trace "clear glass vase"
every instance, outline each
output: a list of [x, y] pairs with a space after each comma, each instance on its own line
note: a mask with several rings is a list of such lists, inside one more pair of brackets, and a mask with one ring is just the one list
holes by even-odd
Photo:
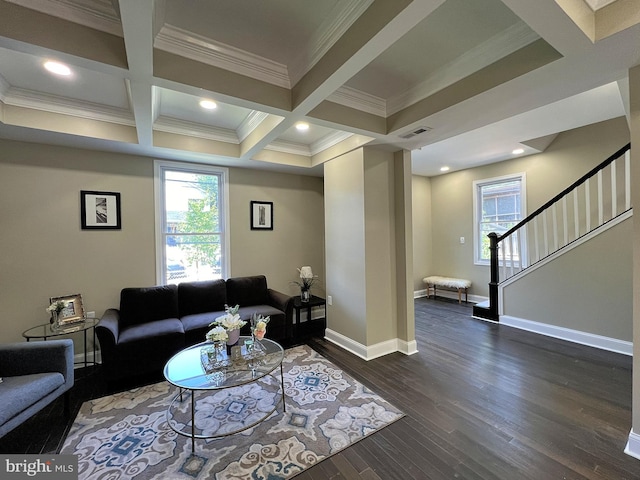
[[301, 301], [304, 302], [309, 302], [311, 297], [311, 294], [309, 289], [305, 289], [307, 290], [301, 290]]
[[53, 310], [52, 315], [51, 328], [53, 331], [57, 331], [60, 327], [59, 313]]

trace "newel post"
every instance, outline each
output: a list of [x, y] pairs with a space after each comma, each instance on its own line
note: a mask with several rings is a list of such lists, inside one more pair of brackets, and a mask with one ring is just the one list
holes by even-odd
[[498, 249], [498, 236], [494, 231], [488, 235], [490, 242], [490, 272], [489, 295], [489, 312], [492, 320], [499, 321], [498, 308], [498, 294], [499, 272]]

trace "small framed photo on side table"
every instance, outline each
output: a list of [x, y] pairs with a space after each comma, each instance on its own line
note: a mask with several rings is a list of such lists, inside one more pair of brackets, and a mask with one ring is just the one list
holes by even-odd
[[114, 192], [84, 191], [80, 191], [81, 211], [81, 228], [84, 230], [90, 229], [97, 230], [117, 230], [121, 229], [121, 216], [120, 193]]
[[50, 297], [50, 304], [60, 301], [65, 302], [65, 308], [58, 314], [59, 324], [62, 325], [85, 321], [85, 315], [83, 303], [81, 294], [73, 294], [75, 295], [70, 295], [58, 297]]

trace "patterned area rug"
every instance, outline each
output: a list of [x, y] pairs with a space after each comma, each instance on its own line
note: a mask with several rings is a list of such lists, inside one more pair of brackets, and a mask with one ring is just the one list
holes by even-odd
[[[166, 412], [178, 389], [164, 382], [93, 400], [83, 404], [60, 453], [79, 455], [79, 479], [255, 479], [274, 480], [290, 478], [304, 470], [402, 417], [402, 413], [306, 345], [287, 350], [283, 364], [286, 401], [286, 414], [281, 406], [268, 419], [254, 427], [237, 434], [215, 439], [196, 439], [195, 452], [191, 453], [191, 439], [174, 432], [167, 424]], [[255, 416], [255, 412], [274, 399], [265, 397], [279, 393], [257, 388], [253, 384], [206, 395], [196, 396], [196, 425], [204, 430], [217, 428], [220, 423], [242, 422]], [[217, 395], [223, 393], [234, 398], [223, 412], [219, 412]], [[185, 398], [183, 410], [189, 412], [191, 398]]]

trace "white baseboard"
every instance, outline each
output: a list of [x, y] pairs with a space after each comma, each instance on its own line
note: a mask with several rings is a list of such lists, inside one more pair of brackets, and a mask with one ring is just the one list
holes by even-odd
[[[440, 290], [440, 288], [437, 292], [437, 297], [443, 297], [452, 299], [457, 300], [458, 296], [457, 291]], [[472, 294], [468, 294], [468, 301], [472, 303], [480, 303], [488, 300], [488, 297], [481, 296]], [[427, 296], [427, 290], [425, 289], [414, 291], [414, 298], [421, 298]]]
[[626, 341], [566, 328], [505, 315], [500, 315], [500, 324], [564, 340], [631, 356], [633, 355], [633, 343]]
[[625, 453], [640, 460], [640, 434], [635, 433], [631, 429], [628, 439], [628, 441], [624, 450]]
[[400, 352], [409, 355], [417, 353], [417, 342], [414, 340], [409, 342], [398, 339], [393, 339], [370, 346], [366, 346], [347, 337], [339, 333], [327, 328], [325, 331], [325, 339], [333, 343], [367, 361], [395, 352]]

